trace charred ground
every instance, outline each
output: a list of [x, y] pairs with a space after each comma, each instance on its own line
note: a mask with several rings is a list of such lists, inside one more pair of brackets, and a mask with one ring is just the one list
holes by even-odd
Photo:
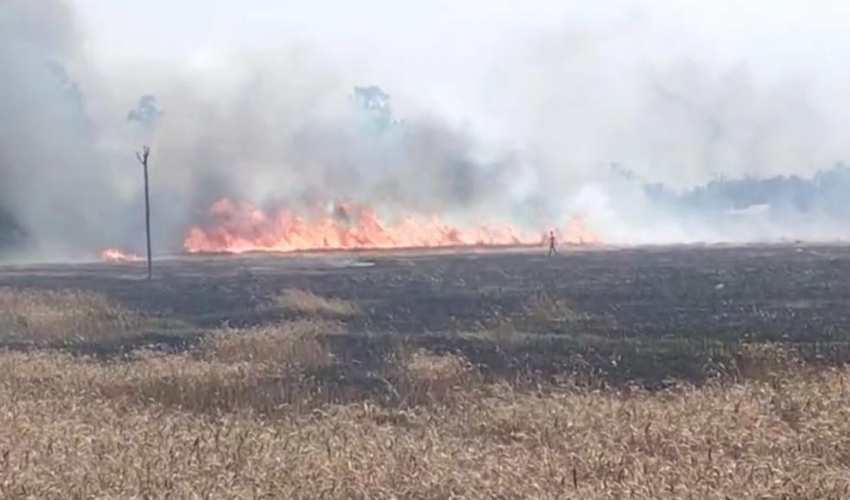
[[416, 253], [412, 252], [162, 259], [154, 281], [145, 281], [145, 265], [73, 265], [3, 268], [0, 280], [0, 497], [415, 498], [847, 498], [850, 494], [849, 370], [846, 334], [850, 247], [665, 248], [568, 252], [549, 260], [540, 250]]
[[[749, 345], [769, 342], [790, 345], [806, 360], [820, 364], [841, 364], [847, 359], [850, 289], [850, 246], [779, 246], [715, 247], [690, 246], [567, 252], [550, 259], [536, 251], [416, 254], [411, 252], [274, 256], [177, 257], [158, 261], [155, 281], [143, 281], [143, 268], [132, 265], [72, 265], [4, 268], [0, 273], [0, 285], [20, 289], [70, 289], [102, 293], [127, 308], [163, 320], [162, 325], [130, 339], [62, 343], [61, 348], [113, 356], [142, 346], [181, 350], [221, 325], [247, 327], [318, 315], [339, 325], [325, 337], [339, 357], [361, 367], [379, 363], [400, 344], [440, 353], [457, 352], [495, 376], [534, 378], [581, 372], [590, 379], [616, 384], [638, 382], [654, 386], [672, 378], [699, 381], [720, 374], [738, 375], [740, 351]], [[269, 306], [283, 293], [294, 290], [354, 305], [352, 311], [316, 310]]]

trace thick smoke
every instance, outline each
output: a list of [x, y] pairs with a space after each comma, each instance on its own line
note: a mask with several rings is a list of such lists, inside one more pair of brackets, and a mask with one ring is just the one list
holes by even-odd
[[87, 72], [79, 53], [80, 36], [75, 27], [72, 13], [64, 3], [56, 1], [3, 0], [0, 4], [0, 176], [0, 236], [2, 247], [69, 256], [90, 255], [92, 247], [106, 244], [115, 235], [104, 231], [104, 215], [113, 207], [119, 206], [114, 194], [108, 162], [96, 149], [100, 131], [87, 115], [87, 97], [76, 82], [75, 72]]
[[525, 229], [544, 230], [581, 213], [604, 240], [620, 243], [850, 237], [850, 227], [838, 204], [838, 186], [850, 187], [843, 169], [817, 174], [845, 157], [844, 147], [831, 133], [842, 125], [804, 74], [766, 76], [744, 63], [701, 62], [685, 53], [658, 59], [646, 34], [657, 27], [640, 16], [628, 16], [598, 31], [567, 25], [550, 36], [515, 42], [479, 62], [484, 80], [457, 82], [469, 104], [469, 114], [416, 104], [416, 88], [379, 87], [329, 63], [320, 55], [297, 48], [257, 60], [240, 54], [212, 69], [191, 73], [147, 67], [129, 70], [123, 78], [102, 79], [84, 51], [85, 39], [67, 2], [60, 0], [0, 0], [0, 256], [16, 250], [30, 257], [90, 257], [107, 245], [143, 249], [141, 171], [132, 153], [143, 144], [150, 144], [155, 246], [158, 252], [178, 252], [189, 225], [206, 222], [210, 205], [223, 196], [267, 206], [313, 206], [340, 198], [373, 204], [388, 220], [403, 213], [436, 214], [458, 224], [511, 222]]
[[[184, 220], [203, 221], [209, 206], [220, 197], [249, 200], [272, 208], [280, 204], [313, 206], [342, 198], [376, 206], [388, 220], [403, 213], [438, 214], [460, 223], [508, 221], [509, 214], [497, 207], [510, 206], [509, 186], [517, 166], [515, 158], [503, 153], [490, 157], [472, 135], [433, 117], [396, 117], [390, 95], [377, 86], [349, 86], [343, 77], [310, 61], [288, 59], [285, 73], [266, 67], [232, 67], [233, 88], [209, 87], [201, 93], [219, 96], [214, 100], [194, 98], [196, 87], [173, 86], [157, 96], [166, 115], [156, 133], [157, 192], [172, 192], [171, 215], [182, 211]], [[172, 241], [185, 234], [185, 224], [175, 223], [172, 234], [163, 236]]]

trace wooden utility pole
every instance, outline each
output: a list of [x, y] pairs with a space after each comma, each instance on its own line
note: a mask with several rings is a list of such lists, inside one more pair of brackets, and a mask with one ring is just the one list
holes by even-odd
[[150, 153], [150, 149], [148, 146], [144, 146], [141, 153], [137, 152], [136, 157], [143, 167], [144, 175], [145, 201], [146, 240], [147, 242], [147, 256], [148, 280], [152, 280], [152, 262], [151, 239], [150, 212], [149, 189], [148, 162]]

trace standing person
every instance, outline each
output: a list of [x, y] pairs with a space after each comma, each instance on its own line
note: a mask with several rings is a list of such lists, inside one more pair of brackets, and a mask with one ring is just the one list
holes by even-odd
[[549, 236], [549, 247], [548, 256], [550, 257], [557, 253], [556, 246], [556, 239], [554, 231], [550, 231]]

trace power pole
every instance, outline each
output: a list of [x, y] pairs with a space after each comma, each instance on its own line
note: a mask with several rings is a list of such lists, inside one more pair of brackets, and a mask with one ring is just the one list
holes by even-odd
[[141, 153], [137, 152], [136, 156], [138, 160], [143, 167], [144, 175], [145, 201], [146, 238], [147, 244], [147, 262], [148, 274], [147, 279], [152, 280], [152, 262], [151, 239], [150, 214], [149, 189], [148, 162], [150, 153], [150, 149], [148, 146], [144, 146]]

